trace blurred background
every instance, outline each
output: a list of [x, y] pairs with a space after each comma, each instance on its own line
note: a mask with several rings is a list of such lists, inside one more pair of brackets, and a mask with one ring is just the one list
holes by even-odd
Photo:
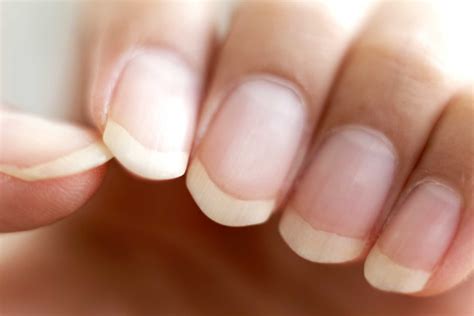
[[[85, 55], [87, 32], [83, 17], [84, 5], [93, 1], [69, 1], [65, 0], [53, 1], [36, 0], [32, 1], [10, 1], [0, 0], [0, 72], [0, 99], [3, 104], [12, 105], [20, 109], [52, 117], [78, 121], [84, 121], [83, 105], [86, 101], [82, 92], [84, 87], [84, 66], [83, 62]], [[229, 15], [235, 0], [213, 0], [222, 14], [218, 20], [222, 34], [226, 26]]]
[[16, 106], [22, 109], [55, 117], [77, 120], [80, 118], [80, 77], [81, 73], [80, 20], [81, 5], [79, 1], [0, 1], [1, 53], [1, 100], [4, 104]]
[[[52, 117], [79, 120], [83, 119], [81, 107], [85, 101], [80, 92], [84, 84], [82, 76], [84, 69], [82, 62], [85, 52], [82, 44], [87, 34], [84, 30], [81, 15], [84, 3], [93, 3], [89, 1], [10, 1], [0, 0], [0, 59], [0, 98], [3, 103], [13, 105], [25, 110], [46, 115]], [[428, 0], [443, 4], [446, 22], [443, 30], [446, 34], [445, 40], [449, 42], [450, 68], [460, 78], [473, 78], [474, 70], [474, 41], [472, 37], [474, 26], [473, 14], [474, 2], [470, 0]], [[340, 14], [350, 16], [363, 1], [331, 0], [328, 4]], [[225, 28], [229, 11], [236, 0], [213, 0], [222, 10], [220, 21], [221, 29]]]

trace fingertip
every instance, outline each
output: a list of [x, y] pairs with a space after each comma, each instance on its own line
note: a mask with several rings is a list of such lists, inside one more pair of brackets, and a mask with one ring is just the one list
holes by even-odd
[[71, 175], [66, 177], [33, 181], [28, 181], [0, 173], [0, 190], [1, 194], [0, 205], [0, 232], [8, 232], [26, 230], [32, 229], [52, 223], [70, 214], [82, 206], [98, 190], [106, 171], [106, 166], [103, 165], [79, 174]]
[[51, 223], [69, 214], [81, 206], [92, 194], [98, 188], [105, 171], [105, 164], [112, 156], [94, 131], [85, 127], [65, 122], [53, 121], [19, 112], [3, 110], [0, 113], [0, 191], [1, 195], [0, 204], [0, 232], [30, 229]]
[[187, 174], [186, 182], [188, 189], [199, 207], [208, 218], [222, 225], [236, 227], [261, 224], [269, 219], [275, 207], [275, 200], [243, 200], [233, 196], [225, 192], [216, 185], [209, 176], [203, 164], [196, 158], [191, 164]]
[[279, 227], [280, 233], [283, 239], [292, 250], [301, 257], [305, 259], [313, 262], [329, 264], [336, 264], [352, 262], [360, 258], [364, 253], [366, 246], [366, 242], [362, 239], [343, 236], [322, 230], [318, 230], [313, 227], [300, 216], [295, 210], [287, 209], [281, 219]]
[[160, 151], [147, 148], [129, 134], [125, 128], [109, 119], [106, 124], [105, 130], [103, 136], [103, 141], [119, 162], [130, 172], [142, 178], [153, 180], [163, 180], [176, 178], [182, 176], [185, 172], [188, 160], [189, 154], [186, 150], [178, 151]]

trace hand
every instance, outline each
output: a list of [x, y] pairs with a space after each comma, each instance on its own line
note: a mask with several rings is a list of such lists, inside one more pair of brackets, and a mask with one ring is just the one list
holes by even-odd
[[[0, 313], [7, 315], [113, 315], [198, 314], [275, 315], [467, 315], [470, 311], [474, 283], [471, 278], [455, 290], [447, 291], [470, 276], [474, 266], [473, 169], [473, 91], [454, 79], [445, 65], [431, 5], [408, 2], [388, 2], [349, 20], [342, 12], [307, 2], [243, 2], [237, 10], [221, 47], [215, 44], [212, 3], [164, 2], [109, 4], [94, 9], [92, 51], [88, 110], [98, 132], [65, 123], [57, 123], [4, 109], [1, 116], [2, 142], [0, 149], [0, 230], [5, 231], [27, 230], [51, 223], [79, 209], [77, 213], [56, 224], [23, 234], [5, 234], [0, 241]], [[102, 184], [107, 160], [113, 155], [131, 174], [150, 180], [164, 180], [182, 176], [191, 157], [186, 178], [189, 195], [183, 179], [164, 182], [137, 180], [112, 163]], [[278, 212], [267, 224], [244, 228], [228, 228], [205, 219], [191, 197], [208, 217], [225, 226], [259, 225]], [[419, 297], [444, 294], [424, 299], [385, 293], [369, 286]], [[310, 263], [347, 263], [343, 267]]]

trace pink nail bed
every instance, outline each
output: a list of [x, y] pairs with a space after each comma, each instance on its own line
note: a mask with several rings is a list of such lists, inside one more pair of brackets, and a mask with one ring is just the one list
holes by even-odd
[[281, 80], [265, 77], [259, 78], [255, 77], [241, 83], [223, 100], [204, 137], [191, 164], [187, 177], [187, 185], [196, 202], [207, 216], [219, 223], [232, 226], [242, 226], [258, 224], [267, 220], [275, 208], [283, 185], [295, 161], [296, 156], [301, 147], [304, 131], [306, 127], [306, 108], [296, 91]]
[[378, 242], [379, 249], [400, 264], [408, 267], [430, 271], [437, 263], [449, 245], [452, 239], [459, 221], [461, 202], [459, 194], [446, 186], [433, 181], [427, 181], [419, 184], [412, 190], [388, 224]]
[[396, 157], [389, 141], [381, 134], [367, 128], [350, 126], [336, 130], [325, 140], [317, 152], [298, 189], [295, 197], [291, 204], [293, 208], [300, 212], [301, 216], [316, 229], [338, 234], [343, 236], [364, 239], [370, 232], [382, 208], [392, 183], [396, 165]]

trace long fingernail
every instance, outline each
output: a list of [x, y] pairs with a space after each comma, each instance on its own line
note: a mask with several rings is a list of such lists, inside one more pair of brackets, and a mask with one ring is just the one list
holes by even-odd
[[[334, 132], [321, 146], [298, 187], [287, 211], [297, 214], [291, 218], [284, 218], [280, 225], [280, 230], [283, 237], [294, 251], [309, 260], [317, 262], [333, 263], [349, 261], [358, 257], [364, 249], [365, 242], [383, 205], [391, 185], [396, 163], [395, 155], [390, 145], [383, 136], [374, 131], [359, 127], [347, 127]], [[299, 216], [298, 220], [306, 224], [294, 225], [295, 216]]]
[[199, 83], [195, 75], [184, 63], [171, 53], [166, 51], [144, 52], [133, 58], [126, 67], [117, 85], [115, 93], [110, 106], [103, 137], [104, 141], [120, 163], [133, 173], [146, 179], [168, 179], [178, 177], [184, 174], [187, 165], [194, 129], [199, 96]]
[[14, 112], [0, 111], [0, 172], [26, 181], [33, 181], [63, 177], [83, 172], [94, 168], [107, 162], [112, 156], [100, 140], [97, 135], [89, 130], [69, 124], [54, 122], [40, 118]]
[[365, 263], [365, 276], [369, 283], [381, 290], [405, 293], [411, 293], [420, 291], [424, 288], [430, 277], [433, 270], [443, 256], [452, 240], [459, 222], [461, 204], [460, 195], [446, 186], [429, 181], [420, 184], [411, 192], [396, 214], [391, 220], [379, 239], [376, 245], [371, 251]]
[[305, 107], [299, 95], [287, 84], [272, 78], [254, 78], [243, 83], [232, 92], [225, 100], [203, 139], [188, 172], [187, 185], [196, 202], [207, 216], [219, 223], [230, 226], [243, 226], [257, 224], [266, 221], [274, 209], [280, 191], [294, 161], [302, 140], [306, 117]]

